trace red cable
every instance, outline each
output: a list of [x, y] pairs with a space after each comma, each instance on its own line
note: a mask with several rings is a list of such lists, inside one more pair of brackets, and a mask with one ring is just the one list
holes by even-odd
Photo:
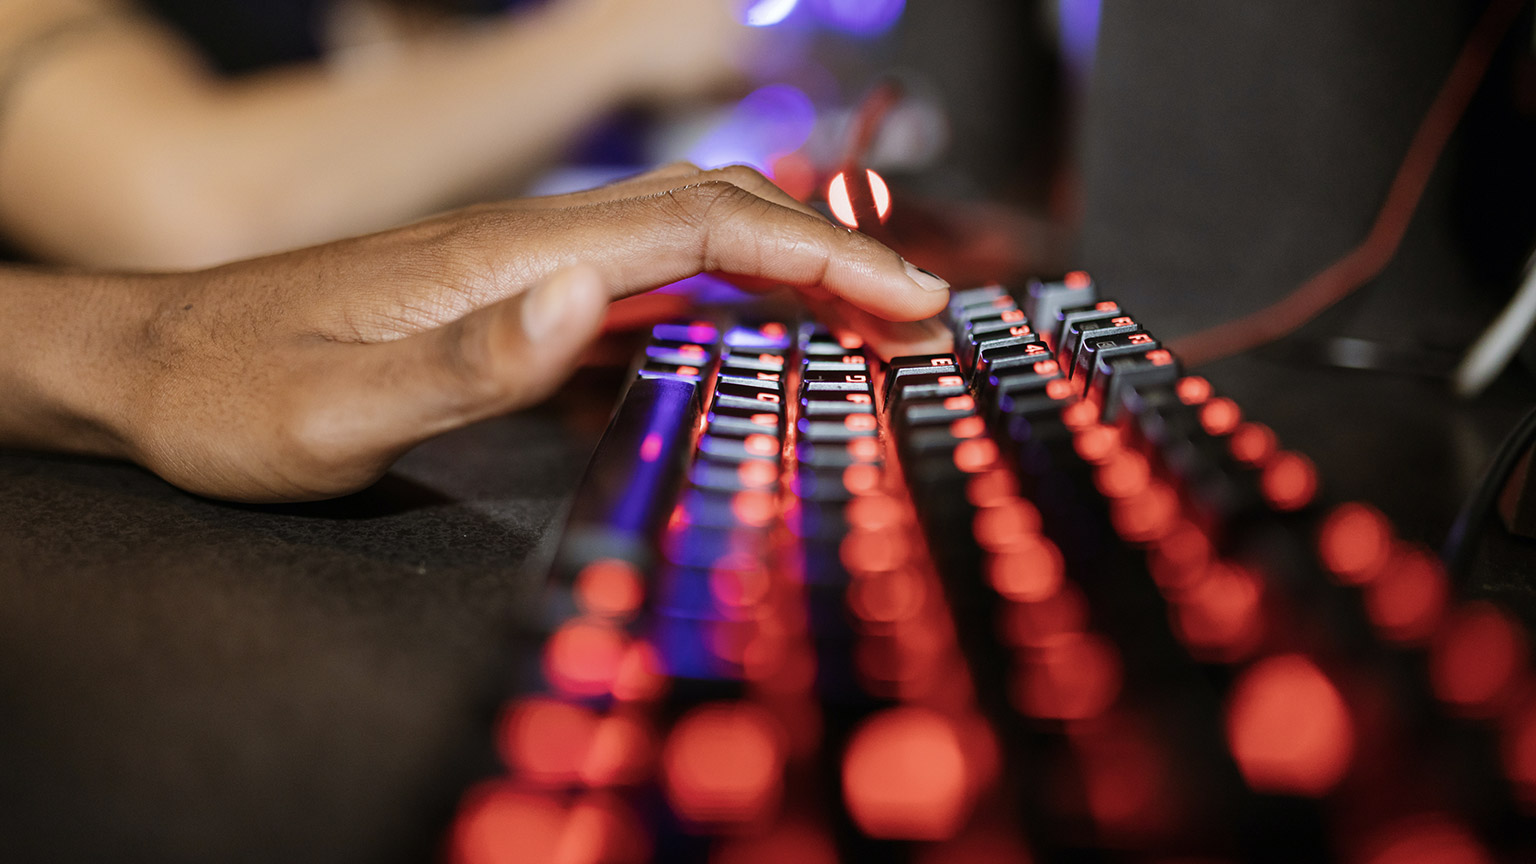
[[1172, 346], [1187, 366], [1195, 366], [1267, 344], [1291, 333], [1380, 274], [1396, 254], [1440, 156], [1486, 74], [1496, 50], [1524, 5], [1526, 0], [1493, 0], [1478, 20], [1430, 108], [1415, 133], [1375, 221], [1363, 241], [1349, 253], [1305, 282], [1289, 295], [1259, 311], [1176, 340]]

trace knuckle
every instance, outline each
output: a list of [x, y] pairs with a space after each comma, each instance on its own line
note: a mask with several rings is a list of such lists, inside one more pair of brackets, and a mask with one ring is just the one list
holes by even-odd
[[667, 164], [649, 173], [654, 175], [665, 176], [671, 176], [703, 173], [702, 169], [695, 163], [689, 160], [679, 160]]
[[680, 202], [699, 224], [707, 224], [737, 215], [745, 209], [764, 201], [741, 187], [723, 180], [708, 180], [673, 191], [670, 195]]

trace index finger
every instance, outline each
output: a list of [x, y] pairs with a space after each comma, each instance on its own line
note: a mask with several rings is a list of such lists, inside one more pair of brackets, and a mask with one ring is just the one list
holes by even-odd
[[[523, 243], [535, 240], [548, 254], [529, 257], [526, 247], [504, 246], [505, 264], [521, 270], [519, 282], [531, 283], [559, 268], [584, 261], [600, 269], [615, 298], [639, 293], [704, 272], [758, 279], [802, 288], [814, 295], [830, 294], [883, 319], [909, 322], [936, 315], [947, 303], [949, 283], [903, 260], [897, 253], [869, 237], [836, 226], [821, 218], [770, 201], [726, 181], [705, 181], [646, 196], [556, 211], [508, 215], [507, 232]], [[523, 220], [532, 218], [543, 224], [533, 232]]]

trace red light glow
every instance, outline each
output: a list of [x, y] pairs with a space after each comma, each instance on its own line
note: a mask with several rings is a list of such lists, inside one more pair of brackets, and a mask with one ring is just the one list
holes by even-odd
[[1087, 272], [1078, 270], [1070, 272], [1066, 274], [1063, 280], [1064, 285], [1069, 289], [1078, 290], [1084, 289], [1090, 286], [1091, 282], [1091, 278]]
[[665, 691], [667, 680], [662, 674], [662, 667], [654, 648], [646, 642], [638, 641], [630, 644], [621, 661], [612, 689], [613, 696], [620, 701], [642, 701], [656, 698]]
[[639, 455], [642, 460], [648, 462], [654, 462], [659, 457], [663, 444], [661, 436], [656, 433], [649, 433], [642, 441], [639, 451]]
[[960, 441], [954, 452], [954, 464], [963, 472], [973, 474], [986, 471], [996, 466], [999, 456], [997, 444], [989, 438], [972, 438]]
[[745, 486], [754, 489], [761, 489], [771, 485], [778, 476], [778, 470], [771, 462], [756, 460], [748, 460], [741, 463], [737, 470], [738, 477]]
[[683, 819], [698, 823], [749, 822], [768, 814], [776, 804], [782, 782], [784, 759], [782, 740], [771, 716], [761, 708], [747, 703], [714, 703], [695, 708], [677, 722], [667, 739], [662, 756], [666, 795], [672, 807]]
[[[839, 222], [850, 228], [859, 229], [858, 218], [849, 188], [849, 182], [846, 172], [839, 172], [830, 181], [827, 191], [827, 202], [833, 214]], [[889, 189], [883, 178], [871, 169], [866, 169], [866, 177], [879, 221], [884, 222], [888, 217], [891, 205], [891, 197]]]
[[779, 453], [779, 442], [776, 436], [758, 433], [747, 436], [744, 442], [744, 447], [748, 453], [758, 456], [771, 457]]
[[1038, 535], [1028, 535], [1014, 539], [1009, 550], [992, 556], [987, 565], [989, 582], [998, 593], [1012, 601], [1032, 603], [1044, 601], [1061, 590], [1064, 577], [1064, 566], [1061, 554], [1053, 542]]
[[954, 421], [950, 426], [950, 434], [957, 439], [975, 438], [983, 434], [985, 430], [985, 424], [980, 416], [970, 416]]
[[1406, 643], [1415, 642], [1428, 638], [1434, 631], [1444, 611], [1449, 590], [1448, 582], [1439, 561], [1427, 551], [1410, 547], [1403, 547], [1396, 550], [1391, 561], [1372, 582], [1366, 583], [1364, 599], [1368, 616], [1387, 639]]
[[1176, 390], [1180, 399], [1184, 404], [1193, 406], [1203, 403], [1212, 396], [1212, 388], [1208, 381], [1202, 377], [1196, 376], [1188, 376], [1180, 380], [1176, 386]]
[[598, 723], [579, 769], [581, 780], [590, 787], [605, 787], [638, 782], [647, 774], [652, 756], [653, 741], [645, 728], [633, 718], [621, 715], [602, 717]]
[[575, 582], [575, 595], [579, 606], [585, 613], [598, 616], [624, 618], [631, 616], [642, 604], [644, 593], [641, 573], [632, 563], [616, 559], [600, 559], [586, 565], [577, 575]]
[[1392, 541], [1392, 529], [1384, 516], [1376, 509], [1363, 503], [1353, 502], [1340, 505], [1329, 515], [1320, 532], [1318, 541], [1320, 558], [1326, 567], [1344, 584], [1361, 584], [1375, 577], [1389, 559]]
[[922, 609], [927, 598], [925, 583], [916, 573], [906, 569], [899, 569], [892, 572], [854, 581], [848, 589], [849, 609], [862, 621], [881, 624], [888, 624], [912, 620]]
[[[1077, 431], [1074, 442], [1077, 453], [1086, 461], [1096, 464], [1103, 464], [1120, 448], [1121, 440], [1120, 432], [1117, 428], [1099, 424], [1083, 427]], [[1078, 403], [1085, 405], [1089, 403]]]
[[1376, 848], [1363, 859], [1363, 864], [1492, 864], [1493, 859], [1478, 841], [1462, 826], [1443, 816], [1431, 815], [1420, 817], [1392, 827], [1373, 844]]
[[1010, 471], [1000, 468], [973, 475], [967, 483], [967, 497], [972, 505], [981, 508], [997, 505], [1017, 496], [1019, 491], [1017, 480]]
[[1111, 502], [1111, 519], [1116, 530], [1122, 538], [1131, 542], [1148, 543], [1156, 541], [1166, 536], [1178, 525], [1180, 517], [1178, 497], [1171, 487], [1160, 481], [1152, 481], [1140, 492], [1125, 498], [1115, 499]]
[[1015, 497], [1006, 500], [997, 506], [979, 509], [973, 518], [973, 534], [981, 548], [994, 552], [1004, 551], [1014, 547], [1015, 542], [1027, 541], [1037, 533], [1042, 525], [1039, 510], [1033, 504], [1020, 498]]
[[877, 466], [870, 464], [853, 464], [844, 469], [842, 476], [843, 485], [850, 492], [856, 495], [868, 494], [878, 489], [880, 484], [881, 474]]
[[1334, 684], [1310, 660], [1300, 655], [1290, 654], [1268, 658], [1245, 670], [1235, 683], [1226, 714], [1227, 739], [1242, 774], [1253, 789], [1266, 793], [1320, 796], [1331, 790], [1347, 772], [1354, 750], [1354, 728], [1346, 706]]
[[1273, 508], [1285, 512], [1298, 510], [1310, 503], [1317, 490], [1317, 480], [1315, 468], [1308, 458], [1298, 453], [1286, 451], [1277, 454], [1265, 465], [1260, 482], [1262, 493]]
[[1278, 442], [1275, 433], [1265, 425], [1253, 422], [1244, 422], [1235, 429], [1229, 441], [1229, 449], [1235, 459], [1244, 464], [1254, 466], [1262, 464], [1272, 456], [1277, 448]]
[[846, 519], [851, 526], [867, 531], [879, 531], [897, 528], [902, 524], [904, 513], [901, 502], [888, 494], [869, 494], [855, 497], [846, 507]]
[[866, 169], [866, 176], [869, 183], [877, 214], [882, 223], [888, 218], [891, 206], [891, 196], [888, 186], [882, 177], [872, 169]]
[[577, 802], [569, 811], [559, 845], [550, 860], [567, 864], [641, 864], [650, 858], [649, 839], [633, 811], [616, 797], [608, 794], [589, 794]]
[[1212, 547], [1209, 539], [1203, 531], [1192, 522], [1182, 521], [1173, 531], [1161, 540], [1149, 561], [1151, 575], [1165, 595], [1177, 596], [1204, 576], [1212, 554]]
[[[1095, 406], [1087, 402], [1077, 402], [1062, 410], [1062, 421], [1070, 430], [1079, 431], [1096, 423], [1100, 413]], [[1069, 395], [1072, 391], [1072, 384], [1065, 379], [1055, 379], [1047, 385], [1048, 394], [1055, 398], [1062, 398], [1049, 393], [1050, 389], [1058, 384], [1065, 388]]]
[[1208, 434], [1215, 436], [1225, 435], [1233, 431], [1241, 420], [1241, 411], [1233, 400], [1222, 397], [1217, 397], [1206, 402], [1200, 411], [1200, 419], [1202, 426]]
[[504, 715], [499, 726], [498, 749], [504, 762], [524, 779], [540, 785], [559, 786], [576, 782], [594, 739], [599, 717], [589, 709], [551, 699], [535, 697], [523, 700]]
[[778, 502], [776, 496], [768, 492], [759, 490], [748, 490], [733, 494], [731, 507], [734, 515], [744, 525], [755, 527], [765, 527], [773, 521], [778, 512]]
[[943, 840], [955, 835], [967, 815], [968, 772], [964, 753], [954, 724], [942, 715], [918, 707], [899, 707], [886, 710], [870, 718], [855, 733], [843, 756], [843, 796], [853, 820], [865, 833], [878, 838], [921, 840]]
[[736, 612], [731, 617], [739, 617], [740, 610], [748, 610], [763, 602], [768, 595], [771, 585], [771, 578], [766, 570], [760, 567], [751, 566], [743, 568], [719, 568], [711, 571], [709, 578], [711, 593], [720, 609], [728, 613]]
[[852, 530], [845, 535], [840, 545], [840, 557], [845, 567], [856, 574], [887, 572], [905, 562], [908, 556], [907, 542], [898, 531], [872, 531]]
[[1259, 646], [1263, 636], [1262, 599], [1262, 583], [1253, 574], [1225, 565], [1212, 565], [1202, 579], [1189, 588], [1171, 608], [1176, 620], [1176, 632], [1197, 658], [1233, 663], [1247, 656]]
[[619, 629], [599, 619], [578, 618], [563, 625], [550, 637], [545, 646], [543, 665], [545, 676], [552, 686], [573, 696], [598, 696], [609, 692], [616, 678], [627, 647], [625, 635]]
[[1045, 600], [1028, 603], [1010, 603], [1002, 610], [999, 622], [1000, 635], [1012, 646], [1023, 648], [1038, 648], [1048, 645], [1066, 635], [1081, 632], [1087, 623], [1087, 604], [1079, 589], [1069, 583], [1065, 583]]
[[873, 462], [879, 459], [880, 453], [880, 446], [878, 440], [872, 437], [866, 437], [849, 442], [847, 448], [848, 453], [856, 460], [863, 462]]
[[1146, 489], [1151, 479], [1150, 463], [1140, 452], [1121, 449], [1111, 455], [1096, 472], [1096, 483], [1101, 493], [1110, 498], [1125, 498], [1139, 493]]
[[1470, 715], [1489, 715], [1501, 708], [1522, 671], [1526, 657], [1526, 645], [1519, 626], [1500, 610], [1484, 601], [1476, 601], [1453, 613], [1442, 626], [1431, 647], [1430, 662], [1430, 679], [1437, 697]]
[[1120, 691], [1122, 669], [1118, 651], [1106, 638], [1092, 633], [1070, 633], [1050, 640], [1020, 667], [1015, 698], [1018, 709], [1033, 717], [1067, 720], [1083, 720], [1099, 717], [1113, 704]]
[[510, 783], [493, 781], [470, 790], [464, 797], [452, 831], [449, 858], [453, 864], [536, 864], [555, 860], [566, 823], [566, 813], [560, 805], [546, 797], [518, 791]]

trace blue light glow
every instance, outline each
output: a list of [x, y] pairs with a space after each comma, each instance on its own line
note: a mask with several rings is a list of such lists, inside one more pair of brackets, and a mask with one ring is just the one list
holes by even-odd
[[777, 24], [785, 20], [794, 10], [798, 4], [799, 0], [760, 0], [747, 9], [744, 20], [748, 26], [759, 27], [765, 27]]
[[1060, 38], [1063, 54], [1067, 65], [1076, 75], [1085, 76], [1092, 66], [1100, 22], [1102, 0], [1059, 0]]
[[820, 18], [826, 25], [856, 36], [874, 36], [885, 32], [895, 25], [904, 10], [905, 0], [817, 0], [817, 10]]
[[723, 121], [708, 133], [689, 153], [690, 160], [705, 168], [737, 163], [748, 164], [766, 172], [775, 157], [796, 151], [808, 140], [816, 123], [816, 111], [809, 97], [797, 88], [782, 84], [775, 84], [758, 89], [741, 100]]

